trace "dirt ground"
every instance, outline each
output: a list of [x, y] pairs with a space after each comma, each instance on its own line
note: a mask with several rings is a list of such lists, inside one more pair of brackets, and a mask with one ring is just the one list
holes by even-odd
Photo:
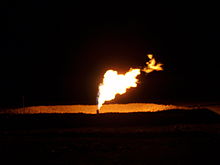
[[173, 110], [165, 112], [147, 113], [113, 114], [92, 115], [78, 114], [73, 115], [65, 114], [13, 115], [0, 115], [0, 146], [1, 164], [16, 164], [20, 163], [25, 164], [103, 164], [149, 164], [156, 165], [167, 164], [171, 165], [194, 164], [220, 164], [219, 154], [220, 142], [220, 120], [218, 115], [207, 110], [197, 111], [190, 111]]

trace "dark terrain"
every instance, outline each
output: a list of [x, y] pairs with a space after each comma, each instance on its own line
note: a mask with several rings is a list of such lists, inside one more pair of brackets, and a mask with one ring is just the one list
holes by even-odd
[[172, 110], [157, 112], [135, 113], [112, 113], [95, 115], [87, 114], [0, 114], [0, 153], [1, 157], [0, 164], [58, 164], [151, 164], [156, 165], [167, 164], [171, 165], [186, 164], [220, 164], [219, 152], [220, 144], [220, 116], [213, 112], [206, 109], [199, 109], [195, 110]]

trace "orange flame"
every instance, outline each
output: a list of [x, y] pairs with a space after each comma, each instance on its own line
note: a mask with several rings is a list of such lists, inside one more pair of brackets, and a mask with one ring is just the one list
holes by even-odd
[[147, 73], [149, 73], [155, 70], [156, 71], [162, 71], [163, 70], [162, 65], [164, 64], [158, 63], [157, 64], [155, 59], [154, 59], [152, 54], [149, 54], [147, 55], [150, 60], [151, 61], [147, 62], [146, 63], [147, 66], [143, 69], [141, 70]]
[[152, 54], [148, 54], [148, 58], [151, 60], [145, 64], [148, 65], [142, 69], [132, 69], [132, 68], [127, 72], [124, 74], [118, 74], [117, 71], [111, 70], [106, 71], [105, 75], [104, 73], [104, 78], [102, 83], [100, 84], [99, 88], [98, 105], [98, 109], [100, 109], [105, 102], [108, 101], [112, 100], [115, 98], [116, 94], [120, 94], [121, 95], [127, 92], [126, 91], [126, 90], [132, 87], [137, 87], [137, 83], [138, 81], [137, 76], [140, 75], [141, 71], [146, 72], [144, 73], [149, 73], [155, 70], [155, 71], [159, 71], [163, 70], [162, 66], [163, 65], [159, 63], [157, 64], [155, 59], [154, 59]]

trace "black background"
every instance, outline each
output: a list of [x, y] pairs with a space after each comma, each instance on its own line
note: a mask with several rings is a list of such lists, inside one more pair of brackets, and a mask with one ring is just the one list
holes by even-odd
[[156, 60], [164, 64], [164, 71], [140, 76], [140, 83], [137, 88], [129, 90], [127, 94], [116, 98], [113, 103], [140, 102], [167, 102], [171, 103], [182, 102], [207, 102], [219, 100], [219, 47], [220, 35], [218, 23], [219, 19], [217, 4], [205, 3], [194, 4], [190, 3], [147, 2], [143, 4], [130, 2], [83, 2], [44, 1], [22, 1], [12, 4], [7, 3], [1, 6], [1, 26], [0, 65], [0, 107], [17, 106], [22, 106], [22, 96], [24, 96], [26, 105], [74, 104], [96, 104], [97, 91], [103, 75], [107, 69], [114, 69], [122, 73], [126, 72], [130, 67], [139, 67], [144, 65], [147, 60], [146, 53], [154, 53]]

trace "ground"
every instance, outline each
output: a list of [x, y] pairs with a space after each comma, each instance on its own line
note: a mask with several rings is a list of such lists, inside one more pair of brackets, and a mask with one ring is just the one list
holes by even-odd
[[170, 164], [220, 164], [219, 154], [218, 150], [220, 146], [220, 119], [219, 115], [206, 109], [188, 111], [184, 110], [172, 110], [161, 112], [133, 113], [113, 113], [96, 115], [88, 114], [31, 114], [27, 115], [11, 114], [0, 114], [0, 144], [1, 164], [16, 164], [20, 163], [25, 164], [155, 164]]

